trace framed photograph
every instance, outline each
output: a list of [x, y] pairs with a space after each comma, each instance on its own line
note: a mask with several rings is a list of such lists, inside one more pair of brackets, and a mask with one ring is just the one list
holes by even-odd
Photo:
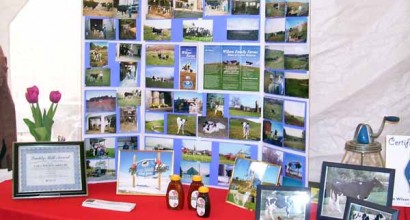
[[119, 194], [138, 195], [142, 195], [165, 196], [166, 194], [167, 187], [170, 181], [170, 175], [173, 174], [173, 150], [155, 150], [151, 151], [129, 150], [118, 150], [117, 186], [116, 193]]
[[310, 188], [294, 187], [282, 187], [278, 186], [258, 185], [257, 190], [255, 220], [272, 220], [283, 219], [304, 220], [308, 220], [310, 216]]
[[226, 202], [242, 208], [251, 210], [255, 210], [256, 204], [257, 186], [262, 184], [263, 185], [278, 185], [282, 166], [270, 164], [262, 161], [246, 159], [237, 157], [235, 161], [233, 170], [230, 181]]
[[13, 199], [35, 198], [56, 197], [83, 196], [87, 196], [87, 187], [85, 171], [85, 157], [84, 142], [15, 142], [13, 145]]
[[343, 220], [353, 220], [372, 219], [377, 220], [375, 219], [392, 220], [397, 220], [398, 218], [399, 211], [395, 209], [390, 208], [386, 206], [378, 205], [378, 204], [350, 197], [347, 197], [347, 200], [344, 213]]
[[391, 206], [392, 200], [395, 173], [394, 169], [356, 165], [328, 162], [324, 161], [322, 165], [319, 196], [317, 213], [318, 219], [342, 219], [346, 203], [346, 198], [350, 197], [375, 203], [384, 206]]

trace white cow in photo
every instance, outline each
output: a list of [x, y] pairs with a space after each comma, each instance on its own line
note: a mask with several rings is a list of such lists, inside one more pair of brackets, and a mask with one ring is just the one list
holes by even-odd
[[181, 134], [180, 133], [184, 134], [184, 127], [187, 120], [187, 119], [179, 117], [177, 117], [177, 134]]

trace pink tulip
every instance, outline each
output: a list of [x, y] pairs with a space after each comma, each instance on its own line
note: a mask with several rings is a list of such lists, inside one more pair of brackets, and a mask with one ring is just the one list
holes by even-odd
[[28, 102], [34, 104], [32, 103], [37, 103], [38, 101], [39, 90], [37, 86], [32, 86], [34, 87], [27, 88], [27, 91], [25, 95]]
[[58, 103], [60, 101], [61, 97], [61, 93], [58, 91], [51, 91], [50, 94], [49, 99], [50, 97], [50, 101], [54, 103]]

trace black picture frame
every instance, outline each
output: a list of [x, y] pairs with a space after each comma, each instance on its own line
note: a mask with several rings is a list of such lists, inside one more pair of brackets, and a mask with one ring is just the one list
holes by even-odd
[[317, 209], [317, 219], [342, 219], [344, 213], [346, 202], [346, 197], [351, 197], [362, 200], [365, 199], [371, 202], [386, 206], [391, 206], [392, 201], [395, 173], [395, 169], [347, 164], [337, 163], [324, 161], [322, 164], [319, 197]]
[[267, 220], [286, 219], [290, 218], [295, 219], [301, 219], [310, 220], [310, 206], [311, 202], [310, 193], [310, 189], [305, 187], [276, 186], [270, 185], [258, 185], [257, 188], [256, 206], [255, 215], [255, 220]]
[[367, 215], [370, 219], [396, 220], [398, 220], [399, 210], [394, 209], [386, 206], [378, 205], [378, 204], [350, 197], [347, 197], [347, 200], [344, 213], [343, 220], [348, 220], [365, 219]]
[[45, 198], [56, 197], [87, 196], [88, 192], [86, 177], [85, 157], [84, 142], [80, 141], [72, 141], [68, 142], [17, 142], [13, 143], [13, 199]]

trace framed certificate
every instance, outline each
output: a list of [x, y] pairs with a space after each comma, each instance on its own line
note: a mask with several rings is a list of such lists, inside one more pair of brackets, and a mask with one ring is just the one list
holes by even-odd
[[57, 197], [80, 196], [87, 196], [87, 188], [85, 172], [85, 159], [84, 142], [19, 142], [13, 143], [13, 199], [34, 198]]

